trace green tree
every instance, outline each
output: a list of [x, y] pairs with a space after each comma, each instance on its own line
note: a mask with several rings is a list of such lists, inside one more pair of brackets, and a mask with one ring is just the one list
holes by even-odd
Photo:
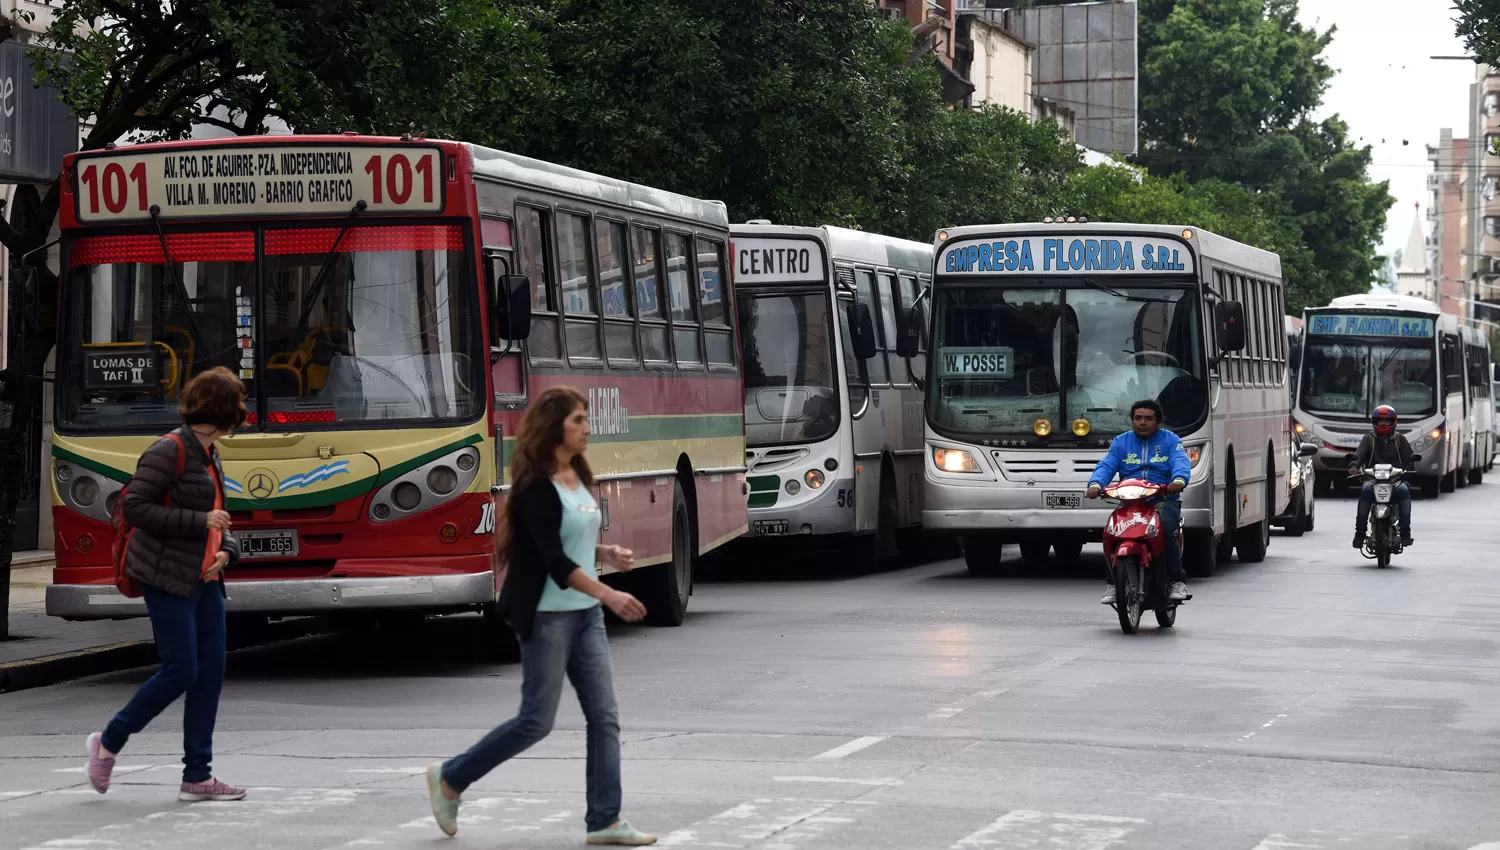
[[[549, 81], [526, 5], [500, 6], [488, 0], [208, 0], [171, 3], [132, 3], [121, 0], [64, 0], [41, 41], [55, 52], [38, 52], [39, 81], [54, 86], [76, 115], [94, 119], [82, 149], [97, 149], [115, 141], [183, 137], [194, 124], [213, 124], [237, 133], [258, 133], [276, 118], [302, 130], [352, 130], [396, 133], [412, 128], [443, 134], [459, 126], [482, 102], [513, 99], [518, 105], [545, 94]], [[57, 217], [60, 187], [55, 179], [49, 186], [22, 189], [20, 200], [27, 214], [0, 224], [0, 240], [15, 258], [26, 257], [40, 284], [33, 290], [39, 302], [23, 313], [38, 319], [21, 328], [7, 370], [0, 374], [0, 639], [7, 635], [8, 578], [25, 443], [22, 433], [41, 400], [39, 376], [53, 343], [57, 282], [42, 263], [47, 252], [39, 251]], [[489, 73], [495, 56], [505, 56], [506, 75], [498, 78]]]
[[1458, 16], [1456, 20], [1456, 34], [1463, 39], [1466, 47], [1477, 60], [1492, 65], [1500, 65], [1500, 0], [1454, 0], [1452, 5]]

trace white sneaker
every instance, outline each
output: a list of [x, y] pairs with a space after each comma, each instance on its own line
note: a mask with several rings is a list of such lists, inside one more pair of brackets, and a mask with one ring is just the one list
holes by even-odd
[[1169, 601], [1183, 601], [1187, 596], [1187, 589], [1185, 583], [1181, 582], [1174, 582], [1171, 587], [1169, 597]]
[[1106, 593], [1101, 597], [1100, 602], [1101, 604], [1110, 605], [1116, 603], [1116, 587], [1112, 584], [1108, 584]]

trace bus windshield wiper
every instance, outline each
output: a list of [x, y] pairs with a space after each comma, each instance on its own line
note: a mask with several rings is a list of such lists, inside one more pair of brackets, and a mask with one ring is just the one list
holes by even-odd
[[354, 206], [346, 217], [340, 230], [324, 259], [304, 298], [304, 302], [297, 328], [297, 339], [305, 336], [312, 309], [331, 269], [342, 239], [357, 218], [367, 207], [367, 202], [361, 199]]
[[161, 210], [159, 205], [153, 204], [150, 208], [149, 212], [157, 233], [163, 256], [164, 271], [177, 295], [181, 298], [194, 339], [201, 342], [205, 340], [196, 321], [196, 317], [191, 300], [185, 288], [185, 284], [177, 274], [168, 248], [160, 218]]
[[1099, 282], [1091, 278], [1080, 277], [1076, 279], [1085, 285], [1096, 290], [1127, 301], [1142, 303], [1152, 303], [1179, 304], [1179, 299], [1154, 298], [1123, 293]]

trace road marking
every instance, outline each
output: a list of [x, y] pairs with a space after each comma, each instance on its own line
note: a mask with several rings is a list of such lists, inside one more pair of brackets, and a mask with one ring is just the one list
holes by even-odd
[[[112, 775], [120, 775], [152, 770], [162, 767], [166, 767], [166, 765], [139, 765], [137, 766], [127, 766], [114, 768]], [[87, 772], [87, 767], [70, 767], [66, 768], [57, 768], [52, 770], [53, 773], [78, 774], [83, 774]]]
[[344, 772], [359, 774], [391, 774], [412, 775], [424, 773], [427, 766], [418, 766], [414, 767], [394, 768], [378, 768], [348, 769]]
[[1142, 819], [1104, 815], [1070, 814], [1017, 810], [1009, 812], [990, 824], [953, 844], [950, 850], [979, 847], [1001, 850], [1020, 850], [1045, 846], [1067, 847], [1071, 850], [1104, 850], [1123, 841], [1138, 825], [1147, 823]]
[[1296, 850], [1296, 848], [1304, 848], [1308, 850], [1318, 850], [1327, 846], [1323, 844], [1309, 844], [1291, 841], [1287, 836], [1280, 834], [1270, 834], [1251, 850]]
[[1057, 657], [1018, 672], [1004, 684], [974, 693], [947, 706], [934, 710], [925, 716], [930, 719], [943, 719], [950, 718], [986, 700], [1002, 694], [1029, 683], [1038, 677], [1056, 670], [1079, 657], [1077, 654]]
[[869, 747], [875, 744], [887, 739], [887, 736], [863, 736], [814, 756], [812, 760], [836, 760]]
[[[553, 801], [544, 798], [524, 797], [485, 797], [463, 802], [461, 809], [461, 821], [466, 824], [484, 823], [486, 831], [535, 833], [547, 826], [570, 817], [573, 813], [567, 809], [544, 815], [536, 807], [554, 805]], [[402, 824], [396, 828], [437, 830], [436, 821], [429, 815]]]
[[888, 777], [866, 778], [849, 778], [818, 776], [775, 776], [773, 781], [784, 782], [840, 784], [852, 784], [856, 785], [880, 787], [898, 786], [903, 784], [901, 780]]
[[662, 838], [659, 843], [663, 847], [684, 846], [729, 848], [757, 847], [766, 850], [794, 850], [798, 842], [818, 837], [827, 826], [849, 823], [853, 819], [827, 815], [829, 811], [842, 804], [838, 801], [815, 801], [779, 798], [758, 798], [740, 804], [689, 826], [675, 830]]

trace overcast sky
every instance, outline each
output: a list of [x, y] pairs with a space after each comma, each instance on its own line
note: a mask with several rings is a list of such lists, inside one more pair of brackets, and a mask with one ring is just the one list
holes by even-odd
[[1390, 191], [1397, 201], [1389, 214], [1382, 252], [1388, 255], [1406, 244], [1416, 203], [1421, 203], [1424, 216], [1429, 199], [1425, 179], [1430, 170], [1425, 145], [1437, 143], [1441, 128], [1450, 127], [1458, 138], [1468, 135], [1468, 85], [1473, 82], [1476, 66], [1470, 61], [1439, 61], [1428, 58], [1437, 55], [1462, 55], [1466, 52], [1455, 34], [1450, 0], [1300, 0], [1302, 21], [1322, 31], [1335, 24], [1335, 38], [1325, 55], [1338, 72], [1324, 99], [1323, 115], [1338, 113], [1349, 123], [1352, 137], [1372, 147], [1372, 178], [1390, 181]]

